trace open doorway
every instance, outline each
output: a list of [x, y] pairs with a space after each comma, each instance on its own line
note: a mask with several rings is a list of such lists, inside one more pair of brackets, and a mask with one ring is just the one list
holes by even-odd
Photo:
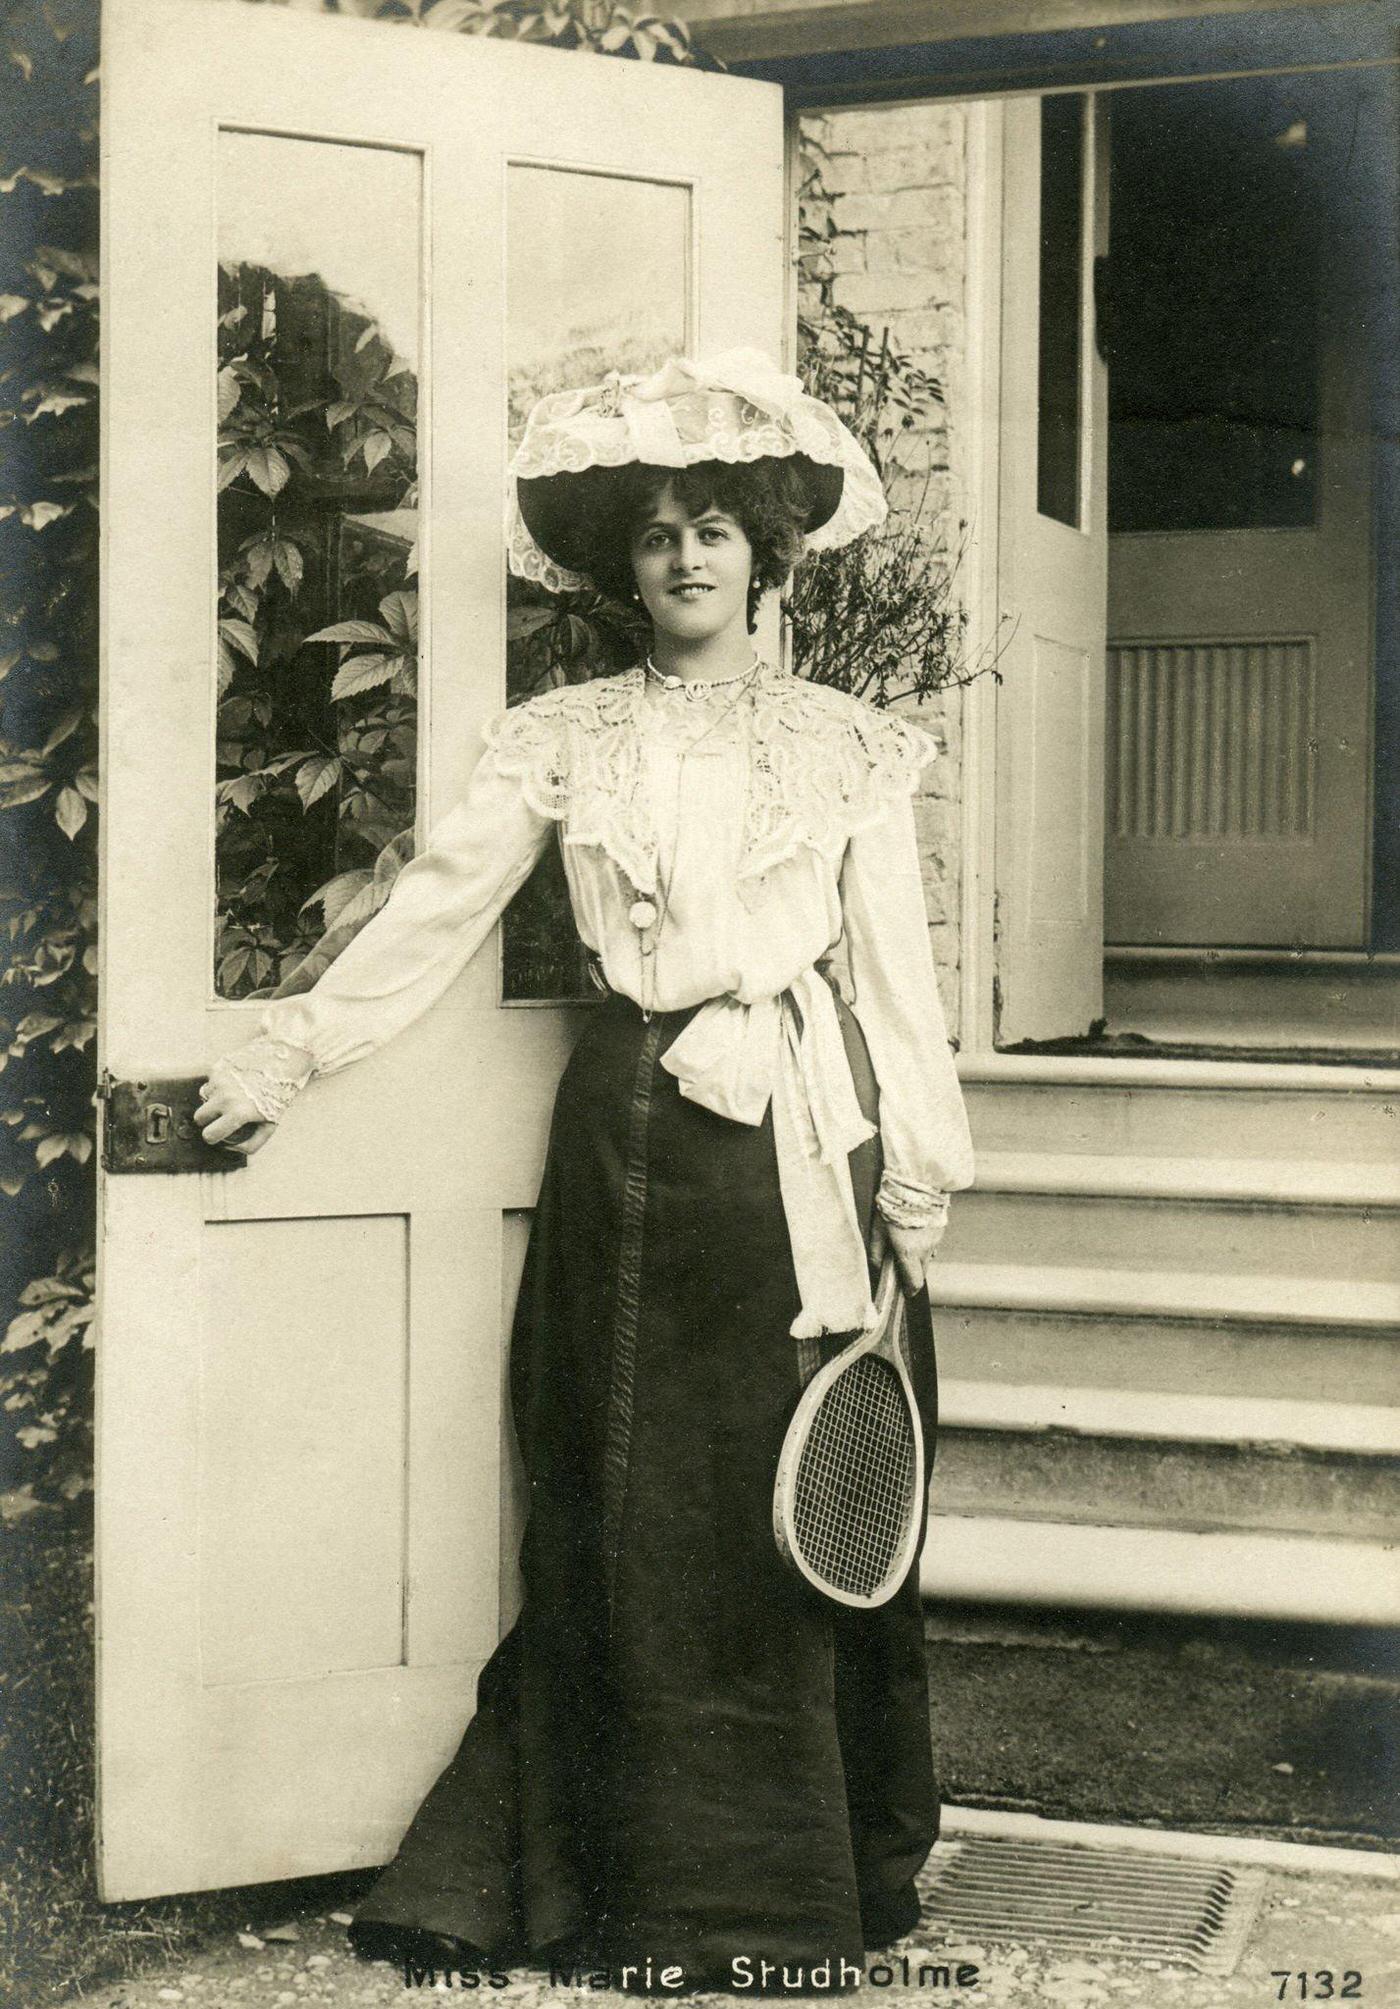
[[820, 248], [835, 299], [917, 354], [947, 390], [937, 427], [915, 441], [931, 474], [929, 535], [951, 549], [966, 532], [969, 660], [998, 670], [971, 688], [946, 737], [939, 798], [926, 817], [931, 912], [958, 964], [961, 1034], [966, 1052], [1191, 1055], [1400, 1058], [1400, 623], [1395, 612], [1397, 332], [1395, 71], [1388, 65], [1297, 69], [1191, 78], [1160, 49], [1133, 82], [1031, 67], [1021, 89], [825, 109], [802, 126], [830, 171]]
[[1395, 870], [1396, 640], [1386, 593], [1395, 504], [1385, 446], [1397, 393], [1394, 105], [1378, 79], [1355, 72], [1242, 78], [1114, 93], [1111, 124], [1111, 256], [1098, 284], [1099, 336], [1109, 375], [1107, 706], [1105, 745], [1105, 1011], [1108, 1034], [1239, 1049], [1394, 1051], [1400, 1037], [1400, 874]]

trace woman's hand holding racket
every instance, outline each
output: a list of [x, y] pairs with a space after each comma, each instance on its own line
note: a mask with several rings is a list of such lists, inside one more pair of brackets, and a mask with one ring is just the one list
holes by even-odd
[[230, 1076], [220, 1072], [217, 1064], [201, 1087], [202, 1099], [195, 1112], [195, 1121], [200, 1127], [206, 1142], [251, 1156], [267, 1142], [276, 1127], [274, 1123], [263, 1120], [248, 1092]]
[[892, 1252], [902, 1287], [906, 1295], [913, 1295], [925, 1284], [938, 1246], [946, 1232], [947, 1216], [945, 1211], [939, 1218], [925, 1226], [916, 1228], [900, 1226], [887, 1222], [877, 1212], [871, 1238], [871, 1261], [874, 1266], [882, 1265], [887, 1252]]
[[894, 1258], [886, 1254], [875, 1293], [874, 1323], [858, 1334], [808, 1380], [786, 1432], [775, 1477], [773, 1519], [778, 1553], [810, 1584], [837, 1603], [872, 1608], [894, 1597], [913, 1565], [923, 1521], [926, 1467], [922, 1427], [904, 1346], [905, 1305]]

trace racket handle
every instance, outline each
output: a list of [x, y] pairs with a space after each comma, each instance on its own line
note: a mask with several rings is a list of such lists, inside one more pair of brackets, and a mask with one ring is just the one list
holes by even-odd
[[893, 1249], [887, 1249], [883, 1260], [875, 1298], [875, 1317], [871, 1330], [876, 1330], [884, 1326], [889, 1318], [899, 1290], [898, 1274]]

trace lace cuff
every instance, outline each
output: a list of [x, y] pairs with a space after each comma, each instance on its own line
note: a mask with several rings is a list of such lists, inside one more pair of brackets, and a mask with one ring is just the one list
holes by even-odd
[[876, 1198], [877, 1209], [885, 1221], [896, 1226], [913, 1229], [924, 1229], [946, 1222], [950, 1195], [886, 1172], [882, 1177]]
[[211, 1075], [221, 1069], [246, 1093], [263, 1121], [277, 1123], [315, 1070], [314, 1058], [307, 1050], [261, 1035], [217, 1061]]

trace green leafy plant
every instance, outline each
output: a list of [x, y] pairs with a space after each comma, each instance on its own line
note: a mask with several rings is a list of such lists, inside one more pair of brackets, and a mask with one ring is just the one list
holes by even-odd
[[372, 321], [337, 298], [316, 274], [287, 275], [232, 261], [221, 268], [219, 309], [219, 723], [216, 825], [218, 876], [217, 985], [224, 997], [250, 996], [304, 980], [306, 963], [322, 934], [354, 902], [360, 919], [384, 899], [411, 840], [417, 737], [417, 554], [411, 533], [417, 482], [417, 382]]
[[688, 27], [681, 20], [648, 12], [635, 13], [611, 0], [332, 0], [287, 0], [287, 4], [387, 21], [400, 21], [426, 29], [540, 43], [640, 60], [720, 67], [694, 47]]
[[804, 134], [799, 195], [798, 369], [808, 390], [833, 405], [865, 447], [881, 475], [890, 515], [879, 531], [798, 570], [785, 602], [796, 670], [815, 681], [843, 688], [882, 706], [903, 697], [922, 698], [979, 673], [964, 657], [966, 616], [958, 590], [959, 549], [948, 552], [930, 502], [928, 479], [912, 481], [905, 470], [910, 448], [932, 429], [944, 398], [942, 383], [894, 343], [888, 326], [877, 333], [834, 298], [834, 208], [823, 178], [821, 149], [810, 134]]
[[57, 3], [11, 9], [5, 31], [6, 62], [0, 102], [0, 392], [0, 943], [0, 1399], [0, 1498], [22, 1511], [28, 1474], [41, 1474], [45, 1496], [63, 1501], [83, 1492], [89, 1460], [94, 1041], [96, 1011], [97, 305], [95, 174], [95, 11]]
[[19, 1293], [19, 1308], [0, 1343], [0, 1366], [3, 1370], [4, 1404], [9, 1431], [20, 1450], [42, 1460], [48, 1492], [68, 1501], [85, 1494], [91, 1482], [92, 1428], [88, 1391], [92, 1337], [94, 1268], [88, 1253], [68, 1248], [60, 1252], [51, 1274], [30, 1281]]

